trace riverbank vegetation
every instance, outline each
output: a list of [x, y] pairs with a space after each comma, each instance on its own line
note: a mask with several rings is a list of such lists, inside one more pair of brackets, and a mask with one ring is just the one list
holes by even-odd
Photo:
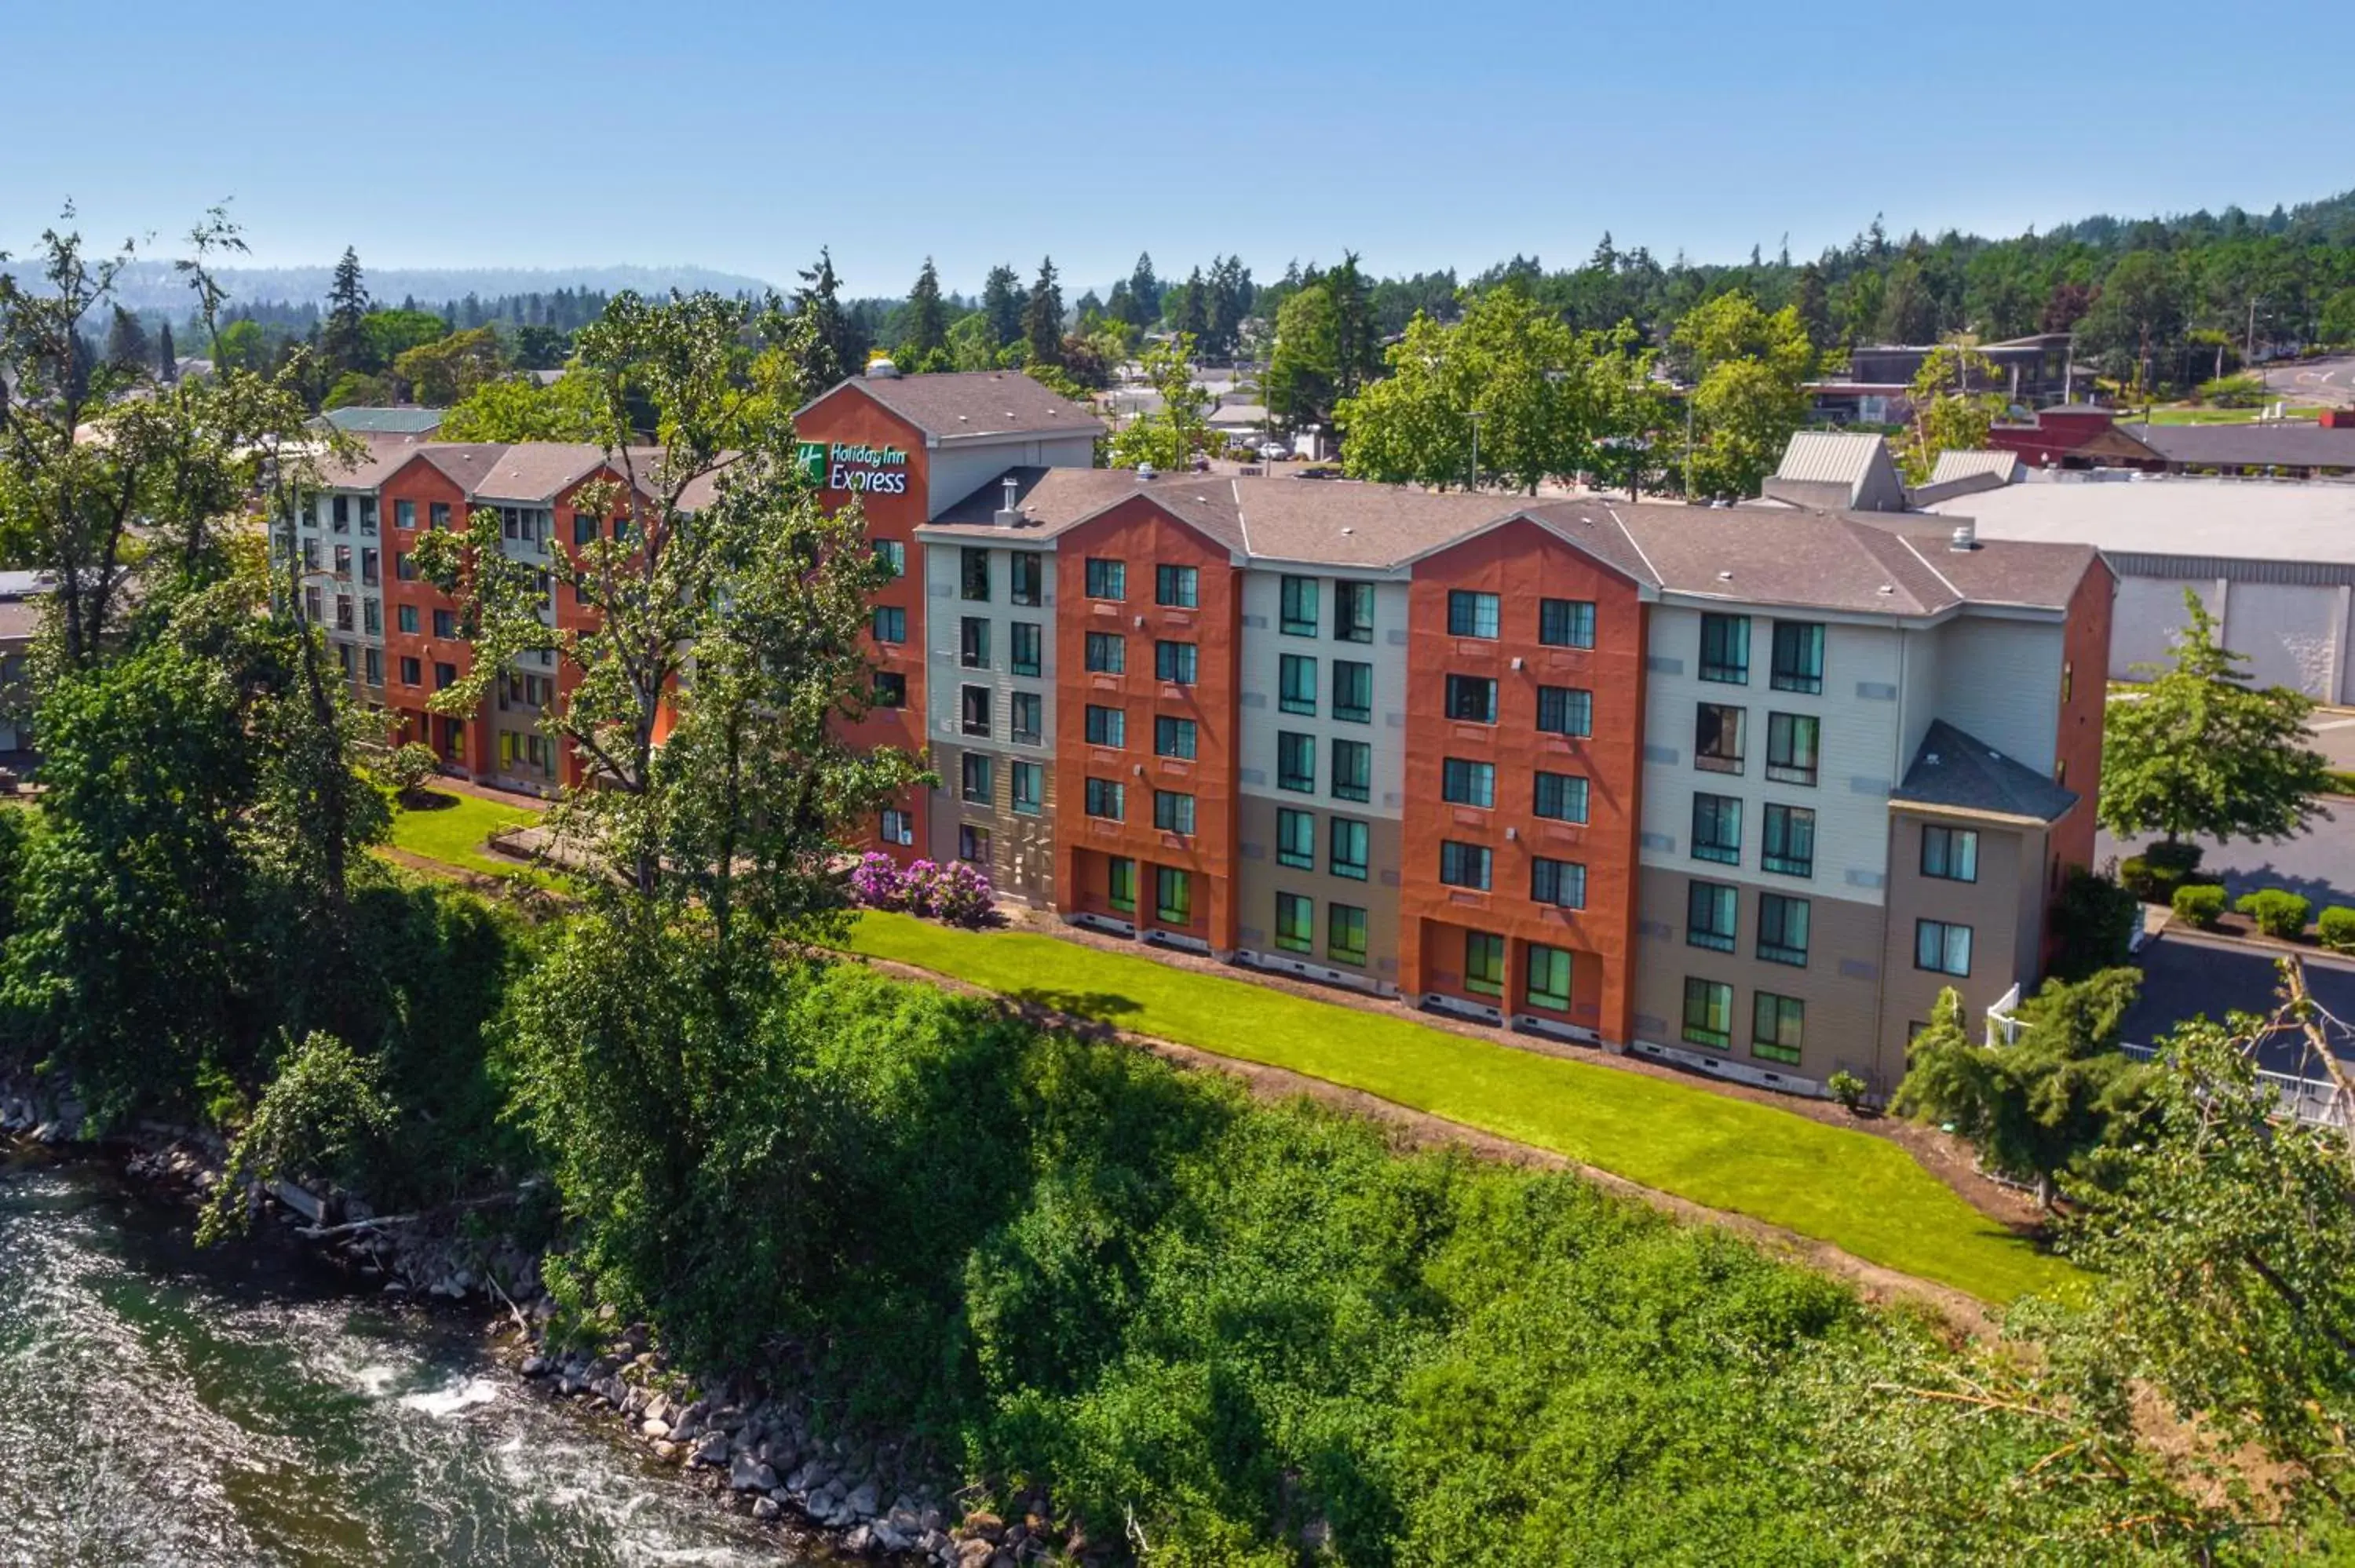
[[503, 661], [528, 652], [572, 667], [547, 731], [597, 759], [602, 787], [562, 799], [548, 819], [577, 858], [570, 905], [538, 918], [405, 877], [372, 855], [393, 820], [294, 575], [217, 521], [250, 498], [279, 510], [316, 483], [297, 397], [250, 370], [123, 397], [71, 346], [104, 285], [69, 239], [52, 238], [43, 290], [0, 290], [0, 344], [17, 397], [0, 424], [0, 542], [59, 577], [57, 623], [33, 671], [47, 792], [37, 811], [0, 814], [0, 1067], [82, 1099], [98, 1128], [155, 1117], [218, 1128], [241, 1175], [325, 1177], [404, 1207], [484, 1198], [545, 1179], [541, 1230], [559, 1336], [639, 1319], [680, 1365], [788, 1382], [836, 1427], [916, 1439], [979, 1496], [1049, 1492], [1104, 1554], [1168, 1563], [2255, 1562], [2346, 1545], [2355, 1367], [2349, 1154], [2336, 1133], [2273, 1127], [2239, 1032], [2188, 1031], [2149, 1076], [2136, 1137], [2111, 1149], [2070, 1234], [2090, 1273], [2082, 1298], [2014, 1308], [2008, 1335], [1967, 1342], [1708, 1228], [1677, 1224], [1576, 1179], [1392, 1147], [1380, 1128], [1302, 1104], [1260, 1104], [1233, 1084], [826, 957], [847, 939], [842, 831], [921, 776], [917, 760], [841, 739], [867, 699], [858, 633], [878, 571], [857, 515], [823, 513], [793, 461], [794, 319], [741, 301], [618, 302], [579, 344], [604, 438], [641, 469], [626, 535], [549, 558], [596, 630], [553, 637], [483, 517], [419, 553], [477, 630], [478, 672], [433, 700], [463, 710]]

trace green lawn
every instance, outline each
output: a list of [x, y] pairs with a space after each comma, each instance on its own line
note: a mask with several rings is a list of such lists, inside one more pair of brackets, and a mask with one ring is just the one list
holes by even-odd
[[486, 850], [489, 835], [511, 826], [536, 821], [541, 814], [538, 810], [499, 804], [468, 794], [431, 791], [435, 806], [428, 809], [396, 809], [389, 839], [394, 847], [465, 871], [548, 883], [547, 874]]
[[854, 950], [953, 976], [988, 990], [1223, 1055], [1290, 1069], [1548, 1150], [1713, 1208], [1740, 1213], [1831, 1244], [1867, 1260], [2004, 1304], [2025, 1293], [2065, 1287], [2076, 1272], [1982, 1216], [1892, 1142], [1670, 1080], [1524, 1051], [1393, 1018], [1035, 935], [959, 931], [896, 914], [867, 913], [849, 938]]
[[[2149, 423], [2160, 426], [2243, 424], [2256, 422], [2267, 409], [2200, 407], [2158, 407], [2150, 411]], [[2294, 420], [2314, 420], [2319, 410], [2316, 407], [2292, 406], [2285, 410], [2286, 418]], [[2119, 423], [2141, 422], [2141, 410], [2121, 410]]]

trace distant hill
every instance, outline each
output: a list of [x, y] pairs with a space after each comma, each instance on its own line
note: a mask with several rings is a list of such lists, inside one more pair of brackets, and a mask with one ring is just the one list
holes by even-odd
[[[569, 289], [612, 292], [631, 289], [645, 294], [707, 290], [726, 295], [763, 291], [773, 286], [757, 278], [694, 267], [603, 266], [548, 269], [504, 268], [365, 268], [365, 281], [371, 298], [381, 305], [396, 305], [408, 298], [433, 307], [474, 294], [483, 299]], [[283, 268], [223, 268], [218, 273], [234, 304], [323, 302], [331, 281], [333, 265]], [[121, 302], [133, 311], [165, 311], [176, 317], [191, 307], [187, 283], [166, 261], [139, 261], [117, 281]]]

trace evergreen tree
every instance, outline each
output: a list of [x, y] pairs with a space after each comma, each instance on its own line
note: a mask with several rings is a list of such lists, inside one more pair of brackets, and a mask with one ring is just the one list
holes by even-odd
[[1333, 304], [1335, 344], [1335, 391], [1337, 397], [1349, 397], [1380, 371], [1381, 349], [1368, 284], [1359, 269], [1358, 253], [1345, 250], [1343, 263], [1324, 278], [1324, 284]]
[[330, 374], [349, 370], [368, 371], [378, 367], [368, 363], [369, 346], [364, 323], [371, 304], [355, 249], [348, 246], [335, 270], [328, 296], [329, 311], [320, 345]]
[[1022, 326], [1031, 364], [1059, 366], [1062, 361], [1063, 308], [1061, 296], [1051, 258], [1043, 259], [1039, 273], [1026, 301]]
[[986, 321], [993, 347], [1003, 347], [1022, 339], [1028, 301], [1013, 269], [1002, 264], [992, 269], [986, 279], [981, 307]]
[[1180, 291], [1182, 296], [1173, 318], [1173, 323], [1180, 334], [1196, 343], [1207, 334], [1209, 325], [1205, 280], [1201, 269], [1196, 267]]
[[156, 344], [157, 366], [160, 379], [167, 385], [177, 380], [176, 352], [170, 323], [167, 319], [161, 325]]
[[947, 318], [934, 260], [929, 255], [910, 295], [906, 315], [907, 332], [899, 351], [907, 369], [924, 370], [933, 356], [945, 352], [947, 338]]
[[1160, 318], [1163, 306], [1163, 286], [1156, 275], [1149, 253], [1142, 252], [1125, 285], [1129, 313], [1121, 318], [1132, 325], [1141, 327], [1150, 325]]
[[798, 273], [803, 285], [793, 297], [795, 313], [807, 318], [813, 329], [799, 339], [804, 386], [814, 392], [828, 388], [864, 367], [868, 344], [866, 335], [845, 312], [839, 299], [839, 280], [831, 265], [830, 248], [822, 248], [819, 263]]
[[153, 355], [152, 346], [137, 316], [116, 304], [112, 311], [106, 347], [106, 358], [109, 364], [135, 376], [144, 376]]

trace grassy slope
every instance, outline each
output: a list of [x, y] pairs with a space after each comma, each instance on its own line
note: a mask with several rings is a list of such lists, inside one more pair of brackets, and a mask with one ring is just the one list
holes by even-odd
[[428, 810], [396, 810], [389, 837], [393, 846], [420, 856], [471, 872], [545, 881], [544, 874], [519, 865], [517, 862], [488, 852], [484, 845], [491, 834], [509, 827], [536, 821], [541, 813], [526, 808], [500, 805], [471, 794], [437, 794], [435, 798], [454, 803]]
[[951, 975], [989, 990], [1229, 1056], [1293, 1070], [1570, 1157], [1641, 1184], [1828, 1242], [1861, 1258], [2000, 1302], [2065, 1287], [2075, 1272], [1979, 1214], [1894, 1143], [1688, 1085], [1531, 1053], [1384, 1016], [1039, 936], [958, 931], [901, 916], [868, 913], [850, 938], [855, 950]]
[[[2248, 424], [2256, 423], [2266, 410], [2263, 408], [2231, 408], [2185, 406], [2181, 407], [2158, 407], [2150, 411], [2150, 423], [2158, 426]], [[2317, 407], [2293, 405], [2286, 408], [2286, 417], [2292, 420], [2312, 421], [2319, 412]], [[2140, 422], [2141, 409], [2122, 410], [2118, 423], [2123, 424]]]

